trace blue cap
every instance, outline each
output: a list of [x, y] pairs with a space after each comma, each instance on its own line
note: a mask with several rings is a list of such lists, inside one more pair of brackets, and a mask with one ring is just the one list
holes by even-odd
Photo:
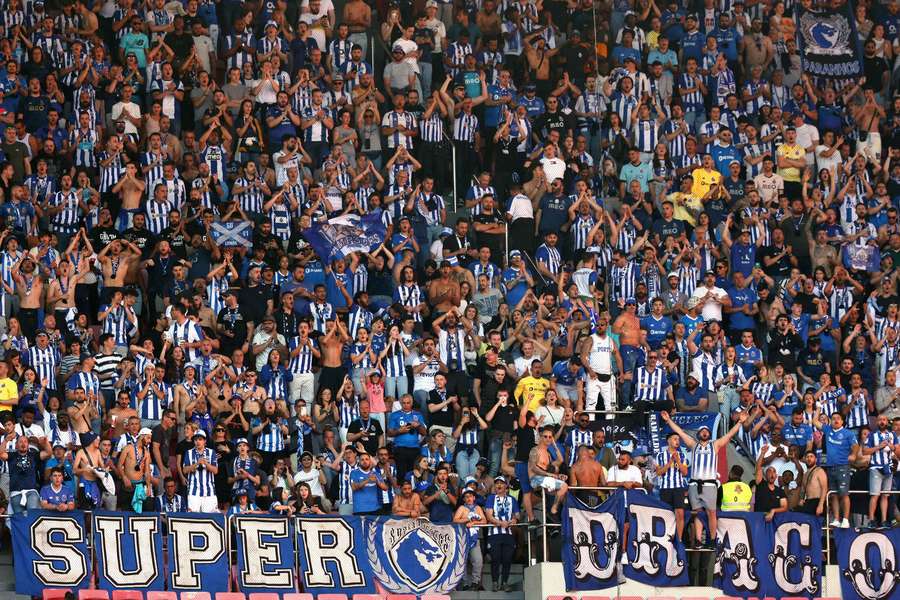
[[631, 297], [630, 297], [625, 301], [625, 305], [635, 305], [635, 307], [637, 303], [635, 298]]

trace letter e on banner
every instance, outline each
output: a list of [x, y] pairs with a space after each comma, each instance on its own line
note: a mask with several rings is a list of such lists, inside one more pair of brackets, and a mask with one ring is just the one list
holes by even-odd
[[233, 520], [238, 554], [238, 585], [240, 590], [246, 593], [253, 591], [268, 591], [275, 592], [295, 589], [293, 568], [294, 556], [294, 544], [289, 520], [283, 517], [236, 516]]

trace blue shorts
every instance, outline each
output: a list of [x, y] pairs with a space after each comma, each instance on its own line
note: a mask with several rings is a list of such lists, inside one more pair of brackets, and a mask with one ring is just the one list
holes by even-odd
[[836, 491], [839, 496], [844, 496], [848, 495], [849, 491], [850, 480], [852, 473], [850, 465], [837, 465], [827, 468], [827, 476], [829, 489]]
[[522, 492], [527, 493], [533, 492], [528, 475], [527, 463], [520, 462], [515, 464], [515, 473], [516, 477], [520, 483], [521, 489]]

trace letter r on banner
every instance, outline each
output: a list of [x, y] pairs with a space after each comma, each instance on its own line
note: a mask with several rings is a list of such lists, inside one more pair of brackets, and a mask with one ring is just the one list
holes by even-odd
[[[298, 536], [302, 537], [301, 543], [304, 552], [307, 569], [300, 577], [306, 586], [337, 587], [361, 587], [366, 585], [366, 579], [358, 564], [354, 550], [355, 543], [353, 527], [344, 519], [301, 519], [297, 521]], [[327, 567], [329, 563], [335, 565], [340, 581], [336, 582]], [[357, 543], [364, 544], [362, 539]]]

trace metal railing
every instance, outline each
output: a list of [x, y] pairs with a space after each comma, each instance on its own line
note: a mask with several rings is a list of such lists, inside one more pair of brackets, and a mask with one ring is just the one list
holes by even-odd
[[[823, 516], [823, 530], [825, 533], [826, 547], [825, 551], [826, 557], [826, 565], [831, 565], [831, 529], [833, 529], [830, 524], [829, 518], [830, 512], [830, 501], [832, 496], [837, 495], [839, 496], [837, 492], [833, 490], [828, 490], [826, 494], [825, 505], [825, 510]], [[849, 490], [847, 495], [861, 495], [872, 496], [868, 490]], [[876, 495], [900, 495], [900, 490], [890, 490], [892, 491], [880, 492]]]

